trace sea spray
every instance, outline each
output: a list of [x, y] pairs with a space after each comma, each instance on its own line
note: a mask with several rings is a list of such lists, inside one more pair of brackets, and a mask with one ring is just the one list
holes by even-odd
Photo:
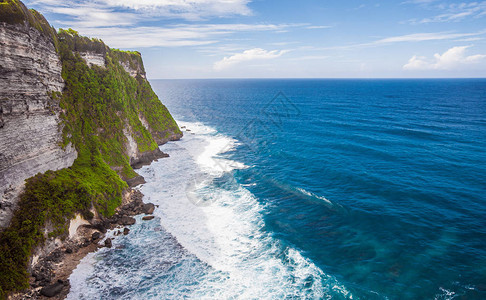
[[[160, 148], [171, 156], [143, 168], [139, 172], [148, 182], [140, 187], [146, 202], [152, 202], [160, 207], [153, 213], [158, 217], [149, 224], [139, 220], [128, 236], [115, 239], [114, 249], [105, 249], [86, 258], [72, 276], [79, 288], [73, 288], [70, 298], [146, 298], [185, 297], [195, 299], [259, 298], [264, 299], [286, 298], [318, 299], [334, 297], [353, 298], [348, 290], [334, 278], [326, 274], [308, 259], [304, 258], [297, 250], [279, 241], [266, 232], [262, 214], [264, 208], [250, 191], [236, 181], [232, 174], [233, 169], [249, 168], [243, 164], [223, 157], [224, 152], [237, 149], [238, 141], [218, 133], [215, 129], [200, 123], [178, 122], [188, 130], [182, 141], [166, 144]], [[150, 262], [146, 268], [136, 262]], [[170, 267], [164, 268], [153, 261]], [[162, 244], [160, 239], [170, 241]]]

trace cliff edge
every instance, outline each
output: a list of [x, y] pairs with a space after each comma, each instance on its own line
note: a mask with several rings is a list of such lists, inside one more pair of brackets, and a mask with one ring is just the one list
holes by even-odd
[[129, 187], [144, 181], [133, 169], [167, 155], [159, 151], [159, 145], [182, 137], [182, 133], [166, 108], [160, 101], [147, 81], [141, 55], [137, 52], [111, 49], [100, 40], [81, 36], [72, 29], [55, 31], [40, 13], [27, 9], [19, 0], [0, 0], [0, 232], [0, 297], [5, 297], [8, 292], [26, 288], [33, 257], [47, 253], [50, 247], [68, 238], [70, 221], [76, 217], [91, 222], [111, 217], [129, 194]]
[[[29, 12], [21, 3], [5, 2], [0, 4], [2, 14], [0, 20], [6, 20], [11, 22], [0, 22], [0, 182], [0, 227], [6, 227], [9, 223], [16, 206], [18, 196], [26, 179], [40, 172], [65, 168], [72, 165], [77, 156], [76, 151], [70, 142], [65, 148], [58, 147], [62, 140], [62, 125], [60, 117], [61, 110], [58, 102], [53, 101], [49, 94], [55, 92], [62, 92], [65, 84], [61, 76], [62, 66], [53, 39], [54, 31], [48, 26], [39, 26], [48, 22], [39, 14]], [[5, 13], [9, 13], [7, 20]], [[7, 7], [12, 8], [7, 11]]]

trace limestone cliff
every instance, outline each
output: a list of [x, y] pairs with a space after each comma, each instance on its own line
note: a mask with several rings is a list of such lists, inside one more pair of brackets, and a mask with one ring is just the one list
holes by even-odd
[[49, 95], [53, 92], [63, 92], [64, 82], [61, 76], [62, 66], [51, 35], [46, 35], [26, 22], [11, 24], [0, 22], [0, 173], [0, 228], [6, 226], [10, 220], [17, 201], [18, 195], [26, 179], [40, 172], [65, 168], [71, 166], [78, 154], [70, 143], [65, 148], [60, 147], [62, 140], [62, 124], [60, 120], [60, 109], [58, 101], [53, 101]]
[[100, 40], [81, 36], [74, 30], [61, 30], [57, 33], [37, 11], [27, 9], [19, 0], [0, 0], [0, 227], [8, 226], [0, 231], [0, 298], [6, 292], [27, 287], [28, 271], [33, 254], [42, 254], [54, 241], [69, 238], [69, 223], [75, 216], [88, 220], [110, 217], [121, 203], [130, 186], [142, 181], [133, 169], [165, 155], [157, 147], [170, 140], [178, 140], [183, 135], [168, 111], [155, 94], [146, 78], [141, 55], [137, 52], [111, 49]]

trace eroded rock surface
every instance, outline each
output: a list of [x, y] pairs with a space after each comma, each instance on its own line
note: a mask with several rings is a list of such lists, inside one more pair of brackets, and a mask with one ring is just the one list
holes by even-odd
[[51, 37], [42, 34], [37, 30], [25, 24], [18, 24], [14, 25], [0, 22], [0, 175], [0, 228], [7, 226], [16, 207], [18, 196], [26, 179], [40, 172], [65, 168], [71, 166], [77, 156], [76, 150], [69, 144], [64, 149], [60, 146], [62, 141], [62, 129], [60, 119], [61, 108], [55, 97], [51, 97], [53, 92], [62, 92], [64, 84], [61, 74], [62, 66]]

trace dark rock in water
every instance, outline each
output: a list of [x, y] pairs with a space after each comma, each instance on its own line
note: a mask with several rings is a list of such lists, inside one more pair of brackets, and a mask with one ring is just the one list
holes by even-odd
[[107, 238], [105, 241], [105, 247], [111, 248], [112, 246], [112, 240], [111, 238]]
[[143, 205], [143, 213], [148, 214], [153, 214], [155, 207], [156, 206], [152, 203], [148, 203]]
[[123, 233], [125, 235], [127, 235], [130, 231], [130, 229], [128, 228], [124, 228]]
[[84, 225], [85, 227], [98, 230], [99, 231], [102, 233], [106, 233], [107, 231], [106, 227], [107, 228], [109, 228], [110, 224], [108, 221], [100, 221], [102, 222], [98, 222], [91, 225]]
[[92, 235], [92, 241], [94, 241], [100, 238], [101, 233], [99, 232], [94, 232]]
[[154, 219], [154, 216], [152, 215], [148, 216], [145, 216], [141, 219], [144, 220], [150, 220]]
[[64, 286], [64, 283], [61, 281], [59, 281], [51, 285], [45, 287], [40, 290], [41, 295], [48, 297], [53, 297], [59, 294], [62, 290]]
[[120, 222], [121, 225], [131, 225], [135, 224], [136, 220], [133, 218], [128, 216], [125, 216], [121, 217], [119, 222]]
[[115, 236], [119, 236], [121, 234], [120, 230], [117, 230], [114, 234]]
[[149, 165], [150, 163], [156, 159], [167, 157], [169, 157], [169, 155], [161, 151], [159, 150], [161, 149], [156, 148], [155, 150], [142, 153], [139, 158], [131, 158], [130, 163], [130, 164], [134, 169], [138, 169], [145, 165]]
[[73, 254], [73, 250], [70, 248], [66, 248], [65, 253], [71, 254], [72, 252]]
[[129, 187], [134, 187], [138, 185], [146, 183], [144, 177], [139, 175], [133, 178], [126, 180], [126, 184], [127, 183]]

